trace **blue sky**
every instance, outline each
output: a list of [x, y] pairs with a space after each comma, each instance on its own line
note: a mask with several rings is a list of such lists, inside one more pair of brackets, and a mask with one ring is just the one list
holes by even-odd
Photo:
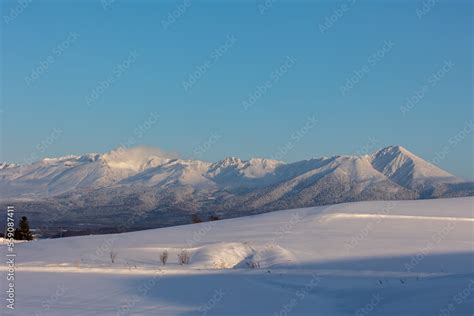
[[398, 144], [464, 178], [474, 179], [473, 154], [472, 1], [440, 1], [423, 10], [423, 1], [309, 1], [305, 2], [267, 1], [236, 1], [221, 4], [215, 1], [183, 1], [154, 3], [150, 1], [98, 1], [33, 1], [22, 7], [15, 1], [2, 1], [1, 93], [2, 127], [0, 160], [22, 162], [49, 156], [108, 151], [122, 144], [143, 144], [178, 153], [182, 156], [215, 161], [226, 156], [253, 157], [272, 157], [287, 161], [295, 161], [312, 157], [369, 152], [386, 145]]

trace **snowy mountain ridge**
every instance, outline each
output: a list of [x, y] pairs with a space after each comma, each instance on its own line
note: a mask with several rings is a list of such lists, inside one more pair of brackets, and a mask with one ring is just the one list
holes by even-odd
[[104, 154], [92, 154], [45, 159], [29, 165], [0, 165], [0, 205], [14, 201], [40, 221], [49, 212], [61, 211], [66, 214], [60, 219], [69, 223], [69, 211], [79, 212], [73, 220], [99, 226], [120, 214], [127, 218], [137, 212], [146, 212], [147, 218], [132, 225], [149, 228], [186, 223], [193, 212], [206, 217], [217, 213], [222, 217], [232, 217], [268, 211], [355, 201], [433, 198], [467, 196], [474, 195], [474, 183], [465, 181], [431, 164], [400, 146], [388, 146], [368, 155], [323, 157], [291, 163], [261, 158], [245, 160], [235, 157], [229, 157], [214, 163], [197, 160], [180, 159], [154, 149], [138, 147], [126, 149], [120, 148]]
[[[388, 178], [393, 182], [404, 187], [412, 189], [427, 182], [440, 181], [447, 183], [460, 183], [464, 181], [423, 160], [400, 146], [388, 146], [370, 155], [358, 156], [335, 156], [327, 158], [319, 158], [287, 164], [281, 161], [259, 158], [245, 160], [235, 157], [229, 157], [214, 163], [157, 156], [148, 150], [137, 148], [124, 149], [120, 148], [104, 154], [88, 154], [80, 156], [71, 155], [57, 158], [47, 158], [29, 165], [12, 165], [5, 163], [0, 164], [1, 187], [10, 186], [8, 190], [2, 190], [1, 197], [8, 197], [57, 195], [83, 188], [101, 188], [119, 184], [124, 185], [131, 184], [148, 186], [163, 185], [163, 180], [170, 180], [169, 183], [179, 183], [183, 185], [215, 187], [221, 185], [225, 187], [238, 185], [263, 186], [287, 180], [289, 177], [302, 175], [312, 170], [339, 172], [346, 173], [351, 182], [374, 181]], [[61, 183], [61, 188], [55, 188]]]

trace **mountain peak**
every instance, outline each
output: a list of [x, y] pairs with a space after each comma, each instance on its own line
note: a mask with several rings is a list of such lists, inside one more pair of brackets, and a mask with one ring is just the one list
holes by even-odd
[[18, 165], [9, 163], [6, 162], [0, 162], [0, 170], [10, 168], [12, 168]]
[[230, 157], [226, 157], [219, 162], [221, 162], [226, 165], [237, 164], [239, 164], [243, 162], [240, 158], [233, 156], [228, 156]]
[[209, 172], [215, 174], [217, 174], [225, 170], [237, 168], [238, 169], [244, 165], [244, 162], [239, 158], [230, 156], [223, 159], [214, 163], [210, 166]]
[[409, 151], [405, 148], [399, 145], [390, 145], [379, 150], [372, 155], [374, 156], [383, 155], [392, 154], [390, 155], [395, 155], [402, 154], [410, 156], [415, 156], [414, 154]]
[[370, 157], [373, 167], [397, 183], [409, 188], [413, 188], [422, 183], [436, 179], [444, 179], [444, 181], [453, 182], [457, 182], [460, 180], [454, 176], [417, 156], [401, 146], [388, 146], [374, 153]]

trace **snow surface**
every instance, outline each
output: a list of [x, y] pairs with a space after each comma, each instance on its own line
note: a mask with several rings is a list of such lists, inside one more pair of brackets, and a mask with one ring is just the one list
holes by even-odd
[[[33, 241], [16, 245], [16, 315], [388, 315], [474, 315], [474, 198], [464, 198], [429, 200], [360, 202], [282, 211], [228, 220], [111, 235], [98, 235]], [[191, 256], [190, 265], [178, 265], [177, 257], [185, 249]], [[1, 294], [5, 295], [6, 266], [0, 268], [2, 283]], [[161, 265], [159, 257], [167, 249], [170, 257], [166, 266]], [[115, 262], [111, 264], [110, 251], [118, 254]], [[2, 243], [0, 255], [5, 257], [6, 245]], [[2, 305], [2, 315], [11, 315]]]

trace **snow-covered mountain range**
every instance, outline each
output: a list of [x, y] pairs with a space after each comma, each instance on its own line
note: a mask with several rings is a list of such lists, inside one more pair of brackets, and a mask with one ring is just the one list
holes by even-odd
[[67, 224], [73, 219], [83, 225], [105, 227], [112, 216], [118, 220], [126, 219], [138, 212], [145, 213], [147, 217], [133, 223], [132, 227], [154, 227], [189, 222], [190, 213], [200, 213], [204, 217], [214, 214], [225, 217], [275, 210], [361, 200], [381, 200], [431, 198], [474, 195], [474, 183], [466, 181], [450, 174], [422, 159], [400, 146], [388, 146], [369, 155], [357, 156], [338, 156], [311, 159], [292, 163], [258, 158], [245, 161], [232, 156], [214, 163], [197, 160], [186, 160], [168, 156], [156, 150], [142, 147], [117, 149], [105, 154], [92, 154], [45, 159], [29, 165], [0, 164], [0, 197], [2, 204], [16, 202], [40, 224], [42, 215], [61, 213], [57, 220]]

